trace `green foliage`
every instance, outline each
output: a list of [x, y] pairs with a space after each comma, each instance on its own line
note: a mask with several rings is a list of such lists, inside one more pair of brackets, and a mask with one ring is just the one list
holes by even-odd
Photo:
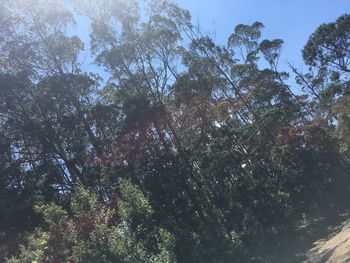
[[28, 245], [26, 246], [21, 246], [20, 252], [20, 256], [17, 258], [11, 258], [6, 261], [6, 262], [11, 263], [22, 263], [44, 262], [48, 258], [44, 256], [45, 250], [49, 249], [48, 248], [47, 245], [50, 237], [48, 233], [40, 230], [36, 230], [34, 234], [30, 235], [28, 238]]
[[350, 44], [348, 40], [350, 36], [350, 15], [346, 14], [341, 16], [334, 22], [326, 24], [322, 24], [311, 36], [303, 50], [303, 57], [306, 63], [310, 65], [314, 66], [318, 65], [320, 67], [324, 66], [328, 66], [345, 71], [349, 72], [349, 62], [346, 58], [350, 56], [349, 50]]
[[147, 201], [138, 188], [133, 186], [129, 181], [121, 182], [120, 188], [123, 198], [127, 193], [129, 200], [117, 202], [117, 207], [103, 206], [97, 199], [96, 195], [82, 186], [78, 186], [72, 198], [71, 205], [72, 214], [68, 219], [66, 211], [54, 204], [48, 204], [36, 207], [36, 211], [41, 213], [47, 225], [47, 230], [37, 229], [34, 234], [29, 236], [26, 245], [21, 247], [19, 257], [8, 259], [7, 262], [56, 262], [60, 261], [77, 262], [176, 262], [174, 251], [174, 237], [164, 229], [150, 225], [146, 222], [136, 223], [135, 219], [146, 217], [149, 221], [153, 212]]
[[74, 214], [79, 215], [83, 215], [87, 213], [92, 212], [92, 213], [98, 211], [100, 207], [100, 204], [97, 195], [90, 191], [88, 191], [80, 184], [74, 188], [74, 193], [73, 193], [70, 206]]
[[62, 222], [67, 220], [67, 215], [66, 211], [62, 209], [63, 208], [53, 203], [50, 204], [36, 205], [34, 209], [36, 212], [42, 214], [44, 220], [47, 224], [52, 225], [58, 224]]

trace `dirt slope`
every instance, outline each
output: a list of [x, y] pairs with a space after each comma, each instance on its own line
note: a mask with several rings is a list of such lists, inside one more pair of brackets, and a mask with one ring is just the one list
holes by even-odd
[[335, 233], [328, 238], [327, 239], [319, 240], [314, 243], [314, 247], [307, 253], [307, 260], [303, 263], [346, 263], [350, 262], [350, 221], [345, 222], [339, 229], [339, 231]]

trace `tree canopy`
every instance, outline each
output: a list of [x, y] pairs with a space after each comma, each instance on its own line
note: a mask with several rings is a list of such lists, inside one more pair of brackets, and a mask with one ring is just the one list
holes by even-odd
[[[303, 58], [309, 69], [305, 74], [292, 66], [288, 72], [279, 70], [279, 59], [283, 45], [283, 39], [263, 39], [263, 24], [237, 25], [225, 45], [218, 45], [194, 26], [189, 12], [169, 1], [77, 0], [70, 2], [54, 0], [4, 0], [0, 5], [0, 260], [10, 262], [281, 262], [278, 253], [287, 253], [286, 233], [299, 233], [300, 226], [309, 224], [315, 218], [344, 212], [349, 208], [350, 126], [350, 15], [345, 14], [332, 23], [320, 25], [310, 37], [303, 50]], [[77, 18], [88, 22], [88, 40], [76, 33], [81, 25]], [[299, 86], [293, 87], [288, 80], [294, 76]], [[303, 92], [293, 92], [299, 87]]]

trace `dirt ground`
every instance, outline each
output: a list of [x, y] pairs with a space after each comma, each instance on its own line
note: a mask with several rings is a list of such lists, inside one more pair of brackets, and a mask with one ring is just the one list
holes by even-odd
[[316, 241], [313, 248], [307, 252], [307, 260], [303, 263], [349, 263], [350, 261], [350, 220], [342, 225], [339, 230], [330, 236], [326, 239]]

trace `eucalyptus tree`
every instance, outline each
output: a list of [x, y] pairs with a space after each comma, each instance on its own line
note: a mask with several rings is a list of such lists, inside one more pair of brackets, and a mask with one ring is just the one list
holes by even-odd
[[[78, 0], [72, 2], [31, 0], [25, 1], [3, 1], [0, 11], [0, 134], [1, 210], [15, 218], [23, 214], [30, 222], [22, 228], [41, 227], [28, 238], [28, 243], [12, 261], [69, 261], [141, 262], [228, 262], [235, 258], [244, 262], [251, 260], [270, 247], [265, 237], [280, 245], [280, 233], [324, 206], [331, 211], [339, 200], [339, 196], [348, 190], [345, 167], [348, 150], [348, 16], [344, 15], [334, 23], [323, 25], [312, 35], [302, 53], [312, 72], [302, 76], [295, 68], [299, 82], [309, 91], [296, 95], [287, 80], [290, 74], [279, 70], [279, 60], [283, 47], [282, 39], [262, 39], [263, 23], [236, 26], [226, 45], [219, 45], [192, 25], [190, 13], [170, 1]], [[0, 219], [5, 238], [12, 232], [19, 232], [20, 221]], [[80, 39], [74, 27], [88, 32]]]

